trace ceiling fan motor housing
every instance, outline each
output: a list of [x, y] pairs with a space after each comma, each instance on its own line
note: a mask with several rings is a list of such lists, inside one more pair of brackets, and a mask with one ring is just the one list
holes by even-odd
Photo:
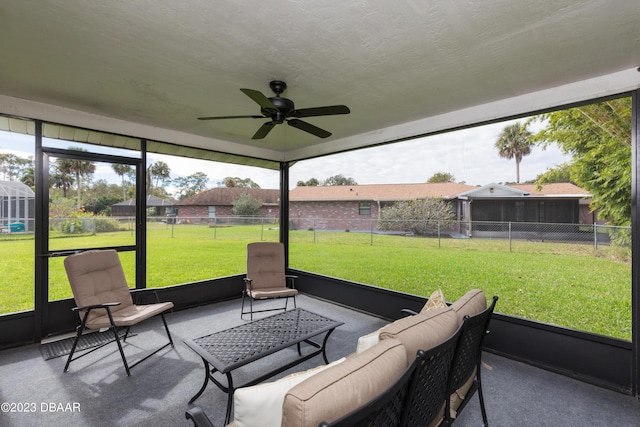
[[283, 123], [286, 117], [288, 117], [289, 113], [295, 109], [294, 102], [286, 98], [277, 96], [269, 98], [272, 103], [278, 110], [275, 114], [273, 111], [266, 109], [261, 109], [262, 114], [268, 117], [272, 117], [273, 121], [279, 124]]

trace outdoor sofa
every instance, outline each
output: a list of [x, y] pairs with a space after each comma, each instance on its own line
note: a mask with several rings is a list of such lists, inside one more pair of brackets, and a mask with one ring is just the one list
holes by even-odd
[[[419, 349], [428, 350], [444, 342], [456, 332], [466, 316], [473, 316], [487, 309], [486, 298], [482, 290], [470, 290], [461, 298], [449, 306], [432, 296], [420, 313], [399, 319], [359, 339], [356, 352], [335, 362], [302, 372], [296, 373], [275, 381], [237, 389], [234, 395], [234, 420], [229, 426], [237, 427], [262, 426], [316, 427], [322, 422], [332, 422], [357, 409], [388, 390], [402, 375], [415, 358]], [[475, 369], [464, 385], [450, 395], [451, 418], [455, 418], [456, 413], [476, 378]], [[439, 415], [428, 427], [440, 425], [444, 417], [445, 407], [444, 403]], [[198, 425], [195, 415], [203, 416], [202, 411], [196, 407], [186, 413]]]

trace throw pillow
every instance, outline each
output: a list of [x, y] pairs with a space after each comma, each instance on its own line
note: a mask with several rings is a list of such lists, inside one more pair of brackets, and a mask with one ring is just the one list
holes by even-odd
[[359, 337], [357, 344], [356, 354], [362, 353], [364, 351], [376, 345], [379, 341], [379, 337], [380, 329], [378, 329], [366, 335]]
[[234, 427], [253, 427], [257, 426], [266, 427], [280, 427], [282, 420], [282, 407], [286, 393], [294, 386], [322, 371], [343, 362], [345, 357], [334, 362], [304, 371], [292, 374], [275, 381], [259, 384], [254, 386], [237, 388], [234, 393]]
[[438, 308], [443, 308], [447, 307], [443, 293], [441, 289], [439, 288], [431, 294], [427, 302], [423, 307], [421, 311], [422, 312], [433, 309]]

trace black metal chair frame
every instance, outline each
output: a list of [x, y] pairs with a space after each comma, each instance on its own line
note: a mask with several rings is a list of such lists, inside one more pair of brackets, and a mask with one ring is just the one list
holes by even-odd
[[[461, 404], [457, 409], [457, 413], [461, 412], [467, 404], [474, 393], [478, 394], [483, 421], [483, 426], [488, 427], [488, 423], [481, 383], [481, 360], [484, 337], [489, 333], [488, 328], [498, 297], [494, 296], [489, 307], [482, 312], [470, 317], [466, 315], [455, 354], [448, 389], [448, 395], [452, 394], [467, 382], [475, 370], [475, 377], [471, 386]], [[452, 425], [455, 419], [451, 417], [450, 398], [446, 402], [444, 426]]]
[[[129, 364], [125, 356], [119, 334], [120, 327], [116, 326], [113, 319], [110, 307], [121, 305], [117, 302], [89, 306], [79, 307], [74, 307], [72, 311], [81, 311], [86, 310], [81, 322], [77, 327], [77, 333], [72, 348], [65, 365], [64, 372], [68, 372], [67, 371], [71, 362], [87, 355], [115, 341], [118, 347], [127, 375], [131, 375], [130, 370], [142, 362], [169, 346], [174, 347], [174, 344], [163, 312], [159, 314], [165, 327], [169, 342], [132, 364]], [[89, 315], [90, 311], [97, 309], [102, 309], [106, 310], [111, 324], [110, 329], [112, 329], [114, 334], [114, 339], [106, 342], [79, 355], [74, 358], [74, 354], [81, 336], [86, 328], [86, 321]], [[121, 341], [126, 342], [130, 329], [129, 325], [125, 328], [125, 334]]]
[[449, 399], [448, 387], [453, 367], [453, 361], [463, 326], [462, 324], [451, 337], [441, 344], [427, 351], [419, 350], [417, 359], [418, 366], [414, 374], [404, 417], [403, 426], [427, 426], [435, 420], [446, 405], [445, 401]]
[[213, 423], [212, 423], [208, 417], [200, 407], [195, 406], [185, 412], [185, 418], [193, 422], [194, 427], [214, 427]]
[[445, 405], [445, 401], [448, 397], [448, 381], [456, 347], [463, 327], [459, 327], [455, 333], [444, 342], [428, 350], [419, 350], [415, 359], [393, 386], [376, 398], [352, 412], [331, 423], [323, 422], [319, 427], [345, 427], [365, 425], [369, 427], [422, 426], [427, 426], [435, 419]]
[[[258, 313], [274, 311], [287, 311], [289, 297], [293, 299], [294, 308], [297, 308], [295, 295], [293, 295], [282, 297], [278, 297], [264, 298], [264, 300], [285, 298], [285, 303], [284, 307], [273, 308], [258, 310], [253, 310], [253, 300], [255, 299], [248, 294], [251, 288], [252, 279], [248, 278], [244, 278], [245, 286], [243, 290], [242, 295], [241, 318], [246, 314], [250, 314], [250, 320], [253, 320], [253, 313]], [[286, 282], [286, 286], [292, 289], [295, 289], [295, 280], [299, 276], [291, 275], [285, 275]], [[244, 310], [246, 297], [249, 297], [249, 311]]]

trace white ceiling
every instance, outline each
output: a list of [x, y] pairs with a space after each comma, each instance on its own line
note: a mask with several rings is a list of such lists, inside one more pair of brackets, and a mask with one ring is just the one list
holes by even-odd
[[[0, 112], [278, 161], [293, 160], [395, 140], [554, 105], [640, 88], [640, 7], [636, 0], [430, 0], [313, 0], [251, 0], [219, 1], [117, 0], [104, 1], [68, 0], [3, 0], [0, 4]], [[323, 140], [286, 125], [279, 125], [263, 141], [250, 138], [265, 120], [243, 119], [199, 122], [198, 116], [259, 114], [259, 107], [238, 89], [251, 88], [272, 96], [268, 83], [275, 78], [286, 81], [289, 87], [283, 95], [295, 101], [297, 108], [344, 104], [350, 107], [351, 115], [304, 119], [334, 134]]]

